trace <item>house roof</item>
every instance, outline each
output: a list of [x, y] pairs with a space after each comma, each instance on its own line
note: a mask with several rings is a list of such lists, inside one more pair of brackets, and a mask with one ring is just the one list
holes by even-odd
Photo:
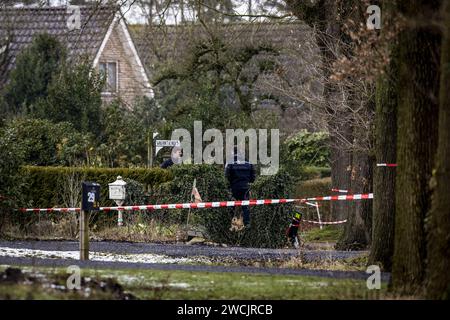
[[101, 45], [107, 31], [112, 22], [117, 11], [117, 8], [113, 6], [80, 6], [80, 20], [81, 28], [70, 30], [67, 25], [67, 23], [72, 13], [65, 7], [40, 7], [0, 8], [0, 45], [7, 43], [6, 58], [2, 66], [0, 59], [0, 79], [5, 77], [8, 72], [14, 68], [17, 55], [27, 46], [31, 43], [34, 37], [39, 34], [46, 33], [55, 36], [58, 40], [66, 45], [68, 50], [69, 59], [77, 57], [81, 55], [86, 55], [93, 60]]
[[[168, 26], [148, 25], [144, 26], [140, 25], [134, 25], [130, 26], [130, 31], [132, 35], [140, 56], [149, 73], [155, 68], [155, 63], [180, 63], [180, 61], [185, 55], [186, 50], [191, 50], [198, 42], [209, 38], [208, 31], [200, 24], [186, 24], [188, 25]], [[278, 22], [274, 21], [255, 23], [232, 23], [213, 25], [208, 26], [211, 32], [220, 37], [225, 45], [236, 48], [247, 46], [269, 45], [286, 53], [293, 50], [301, 50], [302, 45], [311, 46], [306, 43], [310, 38], [312, 31], [307, 25], [298, 20], [293, 22]]]

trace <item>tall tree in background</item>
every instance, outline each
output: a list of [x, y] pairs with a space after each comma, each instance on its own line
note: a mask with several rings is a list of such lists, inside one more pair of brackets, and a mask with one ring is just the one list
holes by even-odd
[[63, 121], [72, 123], [75, 128], [84, 133], [91, 132], [99, 136], [101, 129], [100, 121], [101, 117], [101, 108], [102, 102], [101, 97], [101, 93], [104, 83], [103, 77], [92, 70], [91, 65], [88, 59], [80, 59], [76, 64], [70, 65], [65, 63], [61, 68], [60, 72], [54, 75], [48, 89], [48, 95], [37, 104], [35, 109], [34, 115], [40, 118], [52, 120], [57, 123]]
[[[361, 144], [368, 144], [368, 141], [360, 141], [362, 136], [370, 130], [370, 116], [374, 108], [374, 100], [370, 93], [364, 97], [363, 89], [354, 85], [365, 81], [351, 76], [347, 80], [348, 86], [342, 85], [338, 82], [329, 81], [331, 75], [335, 73], [334, 65], [339, 58], [347, 58], [353, 54], [353, 47], [352, 40], [344, 26], [350, 21], [360, 21], [365, 13], [365, 6], [358, 1], [340, 1], [324, 0], [316, 2], [311, 2], [296, 0], [287, 0], [288, 8], [300, 19], [304, 21], [317, 30], [317, 41], [321, 54], [325, 82], [324, 95], [324, 100], [326, 104], [332, 149], [331, 161], [333, 186], [358, 192], [372, 191], [372, 171], [373, 159], [369, 155], [370, 145], [364, 151]], [[359, 203], [350, 204], [342, 202], [332, 204], [332, 214], [337, 218], [347, 218], [348, 222], [342, 237], [336, 246], [341, 249], [360, 249], [370, 244], [371, 216], [371, 204]], [[356, 119], [367, 115], [369, 125], [365, 127], [358, 126]], [[345, 105], [340, 109], [335, 106], [341, 104]]]
[[[336, 244], [336, 248], [342, 250], [360, 250], [365, 248], [369, 245], [371, 240], [372, 220], [372, 201], [352, 201], [348, 203], [348, 208], [346, 216], [347, 222], [344, 227], [344, 231]], [[351, 136], [355, 145], [351, 151], [351, 164], [346, 171], [350, 168], [349, 177], [349, 189], [355, 193], [368, 193], [372, 192], [373, 172], [373, 168], [374, 160], [370, 150], [362, 150], [357, 147], [358, 139], [364, 135], [361, 127], [354, 125], [351, 129]], [[367, 97], [367, 101], [359, 100], [365, 110], [373, 110], [375, 106], [375, 102], [372, 97]], [[356, 107], [350, 103], [350, 108], [354, 109]], [[364, 117], [364, 113], [361, 115]]]
[[445, 0], [443, 6], [442, 13], [443, 35], [441, 57], [441, 68], [440, 91], [438, 147], [435, 170], [432, 180], [433, 194], [432, 203], [432, 207], [427, 228], [428, 237], [427, 258], [428, 263], [427, 270], [427, 297], [433, 299], [450, 299], [450, 254], [450, 198], [449, 194], [450, 178], [450, 69], [450, 0]]
[[55, 73], [59, 70], [61, 63], [65, 61], [66, 55], [66, 50], [55, 38], [47, 34], [40, 34], [33, 40], [32, 44], [23, 51], [17, 58], [15, 69], [11, 70], [10, 80], [4, 90], [5, 101], [13, 113], [32, 112], [34, 104], [40, 99], [45, 97], [48, 93], [48, 87]]
[[[315, 4], [299, 0], [287, 0], [288, 9], [296, 16], [317, 30], [317, 35], [316, 40], [320, 49], [324, 79], [329, 79], [332, 73], [332, 66], [336, 59], [336, 51], [339, 50], [339, 40], [341, 36], [340, 24], [337, 17], [337, 5], [335, 1], [325, 0]], [[348, 150], [343, 150], [339, 146], [339, 140], [336, 133], [338, 132], [345, 139], [351, 140], [351, 130], [332, 109], [329, 109], [330, 119], [330, 127], [336, 131], [330, 133], [330, 143], [332, 147], [331, 160], [331, 172], [332, 185], [347, 190], [350, 186], [350, 178], [349, 169], [351, 165], [351, 158]], [[324, 87], [324, 101], [333, 101], [338, 100], [341, 92], [336, 84], [326, 80]], [[345, 218], [348, 207], [344, 202], [337, 202], [332, 204], [332, 214], [337, 218]]]
[[[372, 120], [375, 109], [375, 103], [374, 86], [366, 77], [362, 77], [357, 73], [349, 71], [344, 79], [346, 96], [348, 119], [347, 124], [351, 141], [351, 165], [346, 169], [349, 174], [349, 189], [355, 193], [367, 193], [372, 192], [374, 159], [373, 154]], [[369, 245], [371, 241], [372, 215], [372, 202], [366, 201], [353, 201], [348, 204], [348, 211], [346, 216], [347, 222], [344, 227], [344, 231], [336, 246], [339, 249], [345, 250], [352, 249], [363, 249]], [[351, 34], [359, 32], [360, 28], [358, 22], [362, 23], [366, 21], [366, 5], [360, 1], [342, 1], [337, 4], [341, 6], [342, 27], [343, 31], [341, 37], [342, 47], [338, 62], [333, 65], [333, 78], [339, 74], [339, 62], [343, 59], [351, 59], [355, 56], [358, 42]], [[364, 122], [359, 121], [360, 118], [365, 118]], [[358, 86], [359, 81], [362, 85]]]
[[426, 214], [430, 208], [431, 202], [431, 191], [429, 186], [437, 143], [439, 68], [440, 44], [441, 39], [440, 30], [430, 22], [435, 21], [440, 8], [440, 1], [413, 0], [415, 1], [398, 1], [398, 12], [404, 13], [407, 23], [406, 28], [399, 37], [398, 102], [397, 170], [396, 187], [396, 202], [395, 237], [392, 276], [394, 289], [399, 293], [408, 294], [416, 293], [423, 281], [426, 261], [426, 247], [424, 223]]

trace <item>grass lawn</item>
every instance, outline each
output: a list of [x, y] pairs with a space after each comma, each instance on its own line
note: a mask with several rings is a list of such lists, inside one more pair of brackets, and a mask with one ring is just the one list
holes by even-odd
[[[314, 277], [250, 274], [240, 273], [220, 273], [146, 270], [116, 270], [82, 269], [82, 281], [81, 290], [66, 290], [66, 282], [69, 275], [64, 268], [28, 267], [22, 267], [25, 276], [40, 280], [15, 283], [0, 282], [0, 299], [120, 299], [117, 292], [122, 291], [140, 299], [284, 299], [376, 299], [384, 296], [386, 291], [386, 285], [382, 284], [382, 290], [368, 290], [365, 280], [349, 280]], [[7, 266], [2, 266], [0, 272], [5, 270]], [[92, 283], [98, 284], [93, 287]]]
[[343, 231], [343, 226], [341, 225], [328, 225], [323, 227], [321, 230], [319, 227], [310, 229], [310, 230], [303, 232], [301, 236], [302, 236], [303, 241], [307, 242], [318, 241], [324, 241], [322, 242], [329, 241], [336, 242], [339, 238], [341, 234]]

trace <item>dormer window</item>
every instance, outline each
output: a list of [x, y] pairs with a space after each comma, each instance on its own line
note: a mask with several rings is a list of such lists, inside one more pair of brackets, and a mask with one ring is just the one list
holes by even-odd
[[105, 85], [102, 93], [114, 93], [118, 91], [118, 83], [117, 79], [118, 75], [117, 72], [117, 62], [99, 62], [99, 71], [105, 78]]

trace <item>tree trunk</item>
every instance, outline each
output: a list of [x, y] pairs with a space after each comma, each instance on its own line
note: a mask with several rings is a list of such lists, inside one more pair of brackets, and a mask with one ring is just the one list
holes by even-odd
[[[391, 271], [394, 248], [395, 197], [395, 186], [396, 168], [390, 167], [375, 167], [373, 190], [374, 194], [373, 205], [373, 219], [372, 240], [369, 261], [370, 265], [376, 264], [386, 271]], [[394, 46], [390, 51], [391, 61], [385, 73], [378, 80], [376, 86], [375, 147], [375, 155], [377, 163], [396, 163], [397, 116], [397, 62], [396, 49]]]
[[[345, 140], [352, 141], [352, 131], [346, 120], [347, 115], [328, 107], [328, 113], [333, 116], [329, 121], [328, 125], [331, 129], [330, 139], [331, 149], [331, 182], [333, 188], [346, 189], [350, 189], [351, 153], [342, 141], [337, 136], [338, 132]], [[337, 18], [338, 9], [334, 0], [326, 0], [318, 7], [318, 15], [316, 25], [319, 28], [320, 32], [317, 38], [317, 43], [322, 54], [322, 61], [324, 76], [328, 80], [332, 73], [333, 65], [337, 58], [330, 48], [338, 48], [338, 42], [341, 37], [340, 23]], [[337, 105], [341, 102], [342, 96], [342, 90], [337, 84], [330, 81], [325, 83], [324, 94], [324, 99], [330, 106]], [[335, 201], [331, 203], [331, 218], [341, 220], [346, 218], [349, 211], [348, 202], [342, 201]]]
[[418, 19], [419, 14], [436, 12], [439, 8], [435, 2], [428, 2], [422, 1], [403, 1], [400, 9], [405, 13], [408, 20], [414, 23], [411, 27], [403, 32], [400, 37], [399, 48], [399, 83], [397, 153], [396, 202], [395, 231], [394, 250], [392, 274], [393, 287], [396, 292], [403, 294], [416, 294], [423, 281], [425, 268], [426, 250], [424, 223], [425, 216], [430, 208], [430, 189], [428, 183], [431, 175], [437, 143], [438, 104], [437, 100], [439, 84], [439, 59], [433, 60], [440, 55], [440, 33], [429, 25], [424, 25], [424, 21], [430, 21], [431, 17]]
[[[331, 136], [331, 179], [332, 187], [346, 190], [350, 189], [351, 156], [351, 152], [342, 148], [342, 142], [340, 147], [339, 142], [334, 136]], [[347, 201], [331, 201], [331, 215], [332, 219], [341, 220], [345, 219], [349, 211], [349, 206]], [[351, 139], [351, 132], [350, 128], [340, 128], [339, 131], [349, 139]]]
[[[371, 243], [372, 213], [372, 201], [360, 200], [355, 200], [351, 201], [346, 201], [348, 208], [346, 216], [347, 222], [344, 227], [344, 231], [336, 246], [337, 249], [344, 250], [360, 250], [365, 248]], [[367, 150], [370, 146], [365, 146], [366, 141], [357, 140], [364, 135], [361, 127], [355, 126], [352, 133], [354, 146], [351, 158], [350, 183], [350, 189], [351, 193], [367, 193], [372, 192], [373, 176], [373, 165], [374, 159]], [[375, 106], [375, 101], [371, 99], [368, 101], [363, 102], [366, 110], [373, 110]], [[359, 97], [357, 103], [360, 104], [363, 97]], [[348, 103], [355, 103], [351, 101]]]
[[434, 189], [432, 199], [432, 207], [427, 228], [428, 236], [427, 259], [428, 263], [427, 270], [427, 297], [433, 299], [450, 299], [450, 215], [450, 197], [449, 193], [450, 179], [450, 70], [450, 0], [446, 0], [443, 9], [445, 26], [442, 45], [440, 91], [439, 128], [438, 149], [436, 159], [436, 165], [431, 185]]
[[[353, 10], [357, 8], [362, 9], [360, 1], [348, 0], [341, 3], [334, 0], [323, 0], [311, 3], [299, 0], [287, 0], [286, 2], [291, 11], [298, 17], [320, 31], [316, 41], [320, 49], [325, 79], [329, 79], [333, 69], [333, 64], [336, 60], [336, 52], [342, 42], [349, 44], [350, 38], [342, 32], [343, 23], [348, 19], [360, 19], [364, 10]], [[349, 141], [353, 141], [353, 133], [345, 112], [334, 110], [333, 100], [339, 91], [338, 84], [327, 82], [324, 89], [324, 98], [331, 107], [327, 111], [333, 118], [328, 124], [331, 129], [331, 159], [331, 178], [333, 187], [360, 192], [371, 191], [372, 178], [369, 155], [357, 153], [353, 156], [354, 163], [352, 165], [352, 154], [348, 151], [348, 147], [335, 136], [334, 131]], [[348, 217], [349, 221], [345, 229], [344, 235], [339, 244], [341, 248], [363, 248], [370, 242], [371, 210], [371, 204], [355, 203], [344, 201], [336, 201], [331, 203], [331, 214], [334, 219], [342, 219]], [[350, 175], [353, 169], [354, 175], [351, 181]]]
[[[343, 234], [335, 247], [339, 250], [360, 250], [365, 248], [370, 243], [371, 235], [372, 204], [371, 201], [362, 200], [348, 201], [348, 207], [347, 222], [345, 225]], [[352, 161], [350, 183], [350, 188], [354, 193], [355, 189], [358, 193], [366, 193], [371, 192], [372, 184], [372, 177], [373, 159], [366, 153], [354, 151], [352, 155]]]

